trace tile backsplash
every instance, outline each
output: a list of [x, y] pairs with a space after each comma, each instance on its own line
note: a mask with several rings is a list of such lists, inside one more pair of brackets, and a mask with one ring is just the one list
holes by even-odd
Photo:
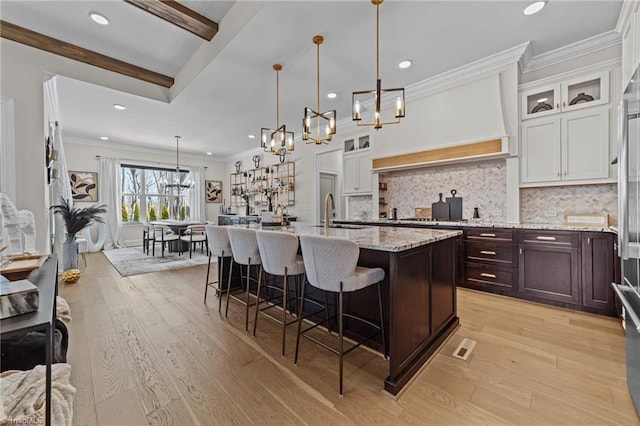
[[520, 190], [520, 221], [527, 223], [564, 223], [564, 213], [570, 213], [578, 214], [603, 213], [609, 214], [609, 225], [617, 225], [617, 184], [602, 184], [600, 185], [584, 185], [556, 187], [524, 188]]
[[[506, 222], [506, 165], [504, 159], [449, 165], [383, 173], [379, 177], [379, 181], [386, 183], [388, 189], [379, 191], [379, 197], [384, 199], [385, 204], [379, 208], [387, 212], [396, 207], [398, 218], [414, 217], [414, 207], [429, 207], [438, 200], [438, 193], [443, 192], [443, 199], [451, 196], [450, 189], [456, 189], [458, 197], [463, 198], [463, 218], [468, 219], [472, 218], [474, 207], [478, 207], [480, 218], [484, 221], [499, 223]], [[564, 224], [564, 213], [585, 214], [608, 213], [610, 225], [617, 225], [617, 184], [601, 184], [597, 185], [577, 185], [553, 187], [520, 188], [520, 223], [537, 223]], [[374, 218], [372, 207], [373, 203], [378, 201], [369, 196], [355, 196], [349, 198], [348, 211], [348, 218]]]
[[386, 209], [398, 208], [398, 218], [409, 217], [414, 217], [414, 207], [431, 207], [432, 203], [438, 201], [438, 193], [443, 193], [443, 200], [451, 196], [450, 191], [455, 188], [458, 197], [463, 197], [463, 218], [468, 219], [472, 218], [474, 207], [478, 207], [480, 217], [485, 220], [500, 222], [506, 222], [506, 169], [505, 160], [499, 159], [477, 163], [466, 163], [425, 168], [387, 173], [380, 176], [380, 182], [387, 182], [387, 190], [380, 191], [380, 197], [385, 197]]

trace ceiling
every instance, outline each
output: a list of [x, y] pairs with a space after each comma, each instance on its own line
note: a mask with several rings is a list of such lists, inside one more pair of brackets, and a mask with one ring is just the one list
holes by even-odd
[[[280, 122], [299, 135], [304, 106], [316, 106], [315, 46], [311, 39], [316, 34], [324, 34], [325, 40], [321, 47], [321, 110], [337, 109], [338, 119], [350, 116], [351, 91], [375, 88], [375, 8], [368, 0], [348, 1], [180, 1], [185, 5], [219, 24], [219, 33], [209, 42], [123, 1], [19, 1], [3, 0], [0, 4], [1, 19], [47, 35], [174, 78], [177, 84], [169, 91], [171, 102], [159, 101], [63, 77], [58, 84], [63, 135], [70, 140], [171, 150], [175, 149], [174, 135], [181, 135], [180, 152], [193, 155], [225, 157], [256, 147], [259, 139], [250, 140], [248, 134], [259, 135], [261, 127], [273, 128], [276, 124], [274, 63], [282, 63], [284, 68], [280, 75]], [[597, 1], [551, 0], [539, 14], [526, 16], [521, 12], [530, 1], [412, 1], [388, 0], [380, 6], [380, 69], [383, 87], [403, 87], [529, 41], [535, 56], [614, 29], [622, 1]], [[88, 16], [89, 11], [99, 11], [110, 19], [108, 26], [96, 25]], [[396, 66], [403, 59], [412, 59], [413, 65], [406, 70]], [[120, 112], [111, 107], [115, 102], [128, 108]], [[326, 99], [327, 92], [337, 92], [335, 100]], [[192, 67], [205, 59], [195, 74]], [[107, 136], [109, 141], [99, 141], [100, 136]]]

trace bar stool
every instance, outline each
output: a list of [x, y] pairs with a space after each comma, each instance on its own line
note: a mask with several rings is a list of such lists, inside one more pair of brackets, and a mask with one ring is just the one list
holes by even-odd
[[237, 228], [229, 227], [227, 229], [234, 262], [242, 266], [246, 265], [246, 300], [242, 301], [230, 293], [232, 267], [230, 267], [227, 294], [225, 316], [228, 316], [229, 298], [233, 298], [246, 306], [245, 317], [245, 330], [248, 331], [249, 306], [253, 305], [249, 303], [250, 295], [250, 270], [251, 266], [261, 266], [258, 275], [258, 281], [262, 273], [261, 259], [257, 243], [256, 234], [255, 230], [246, 228]]
[[[208, 287], [217, 284], [217, 288], [219, 299], [219, 312], [221, 312], [222, 294], [223, 290], [221, 285], [223, 277], [223, 268], [225, 259], [232, 258], [232, 252], [228, 235], [227, 229], [223, 227], [212, 225], [204, 225], [208, 243], [209, 255], [204, 298], [204, 303], [206, 303], [207, 293]], [[211, 259], [214, 256], [219, 259], [218, 266], [218, 274], [217, 281], [209, 282]]]
[[[339, 393], [343, 396], [343, 359], [345, 355], [380, 333], [382, 335], [383, 351], [385, 359], [387, 351], [384, 332], [381, 284], [385, 277], [385, 271], [381, 268], [366, 268], [357, 266], [359, 254], [359, 249], [356, 243], [350, 240], [342, 238], [318, 236], [306, 236], [302, 235], [300, 241], [308, 282], [314, 287], [330, 292], [338, 293], [338, 306], [337, 313], [340, 351], [338, 351], [308, 336], [312, 340], [324, 347], [339, 355]], [[377, 283], [380, 323], [376, 324], [366, 319], [343, 312], [343, 293], [352, 292], [371, 286]], [[376, 331], [368, 337], [344, 351], [343, 322], [344, 317], [360, 321], [373, 327]], [[300, 336], [318, 326], [319, 323], [302, 330], [303, 315], [299, 315], [298, 320], [298, 329], [294, 361], [297, 365], [300, 341]], [[303, 284], [301, 297], [304, 303], [305, 284]]]
[[[264, 272], [274, 276], [283, 276], [283, 288], [267, 284], [267, 279], [263, 280], [265, 286], [261, 286], [261, 279], [258, 280], [257, 298], [253, 330], [253, 335], [256, 335], [258, 313], [276, 306], [274, 303], [260, 309], [260, 291], [263, 287], [265, 291], [265, 302], [267, 288], [282, 292], [282, 320], [273, 319], [282, 324], [282, 355], [285, 356], [286, 338], [286, 327], [297, 322], [297, 320], [287, 321], [287, 301], [289, 301], [289, 311], [293, 312], [290, 302], [288, 282], [290, 276], [298, 277], [305, 274], [304, 264], [302, 257], [297, 255], [299, 244], [298, 238], [294, 235], [282, 232], [270, 231], [256, 231], [257, 242]], [[297, 281], [294, 289], [295, 299], [297, 299]]]

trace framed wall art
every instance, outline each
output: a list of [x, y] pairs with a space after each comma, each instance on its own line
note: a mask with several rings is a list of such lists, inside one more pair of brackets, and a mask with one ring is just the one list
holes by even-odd
[[98, 200], [98, 172], [69, 171], [69, 177], [71, 185], [72, 197], [74, 201], [97, 202]]
[[205, 180], [205, 197], [206, 203], [222, 203], [222, 181]]

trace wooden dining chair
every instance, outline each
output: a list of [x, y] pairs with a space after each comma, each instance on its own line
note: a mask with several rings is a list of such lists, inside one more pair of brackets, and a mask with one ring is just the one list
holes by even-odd
[[154, 237], [153, 239], [152, 256], [155, 256], [155, 249], [156, 243], [161, 243], [161, 249], [162, 257], [164, 257], [165, 247], [168, 247], [169, 242], [177, 242], [178, 248], [178, 253], [181, 254], [181, 248], [180, 235], [172, 232], [169, 227], [165, 226], [154, 226], [151, 231]]
[[190, 225], [183, 229], [185, 230], [180, 232], [180, 238], [181, 242], [186, 242], [189, 246], [189, 258], [192, 259], [192, 251], [199, 242], [201, 250], [201, 253], [204, 253], [204, 248], [207, 243], [207, 237], [204, 223], [196, 225]]

